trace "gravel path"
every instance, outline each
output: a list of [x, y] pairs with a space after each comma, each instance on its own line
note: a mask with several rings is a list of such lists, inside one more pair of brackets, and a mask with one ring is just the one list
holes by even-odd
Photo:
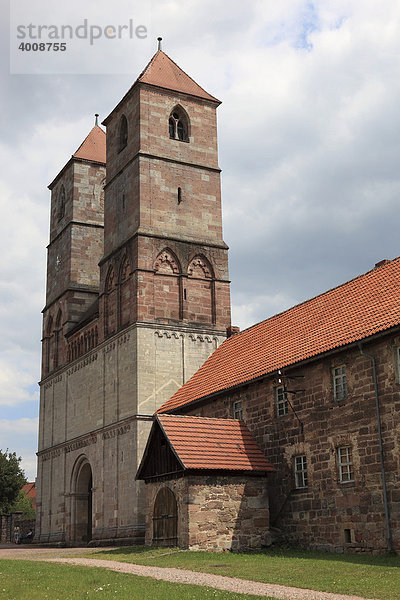
[[367, 600], [358, 596], [338, 594], [257, 582], [222, 576], [196, 572], [182, 569], [156, 567], [139, 565], [122, 562], [87, 558], [71, 558], [65, 555], [77, 553], [77, 549], [63, 549], [62, 551], [53, 549], [25, 549], [20, 548], [11, 550], [0, 550], [0, 558], [26, 559], [69, 564], [74, 565], [105, 568], [118, 572], [150, 577], [175, 583], [192, 584], [220, 589], [232, 592], [277, 598], [281, 600]]

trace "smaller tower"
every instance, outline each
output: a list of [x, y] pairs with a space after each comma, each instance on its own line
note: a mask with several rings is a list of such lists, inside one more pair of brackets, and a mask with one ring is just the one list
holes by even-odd
[[43, 310], [43, 329], [42, 378], [67, 362], [67, 350], [64, 336], [80, 319], [97, 298], [99, 289], [99, 273], [98, 264], [103, 253], [104, 195], [106, 151], [106, 134], [97, 124], [97, 114], [96, 123], [81, 145], [49, 186], [51, 193], [50, 242], [48, 246], [46, 304]]

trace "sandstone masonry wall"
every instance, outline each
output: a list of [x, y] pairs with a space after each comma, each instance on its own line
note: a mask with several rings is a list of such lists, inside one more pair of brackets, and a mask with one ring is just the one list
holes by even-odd
[[[181, 410], [182, 413], [203, 416], [232, 417], [233, 402], [242, 401], [243, 418], [261, 448], [276, 469], [269, 479], [271, 525], [280, 528], [287, 541], [309, 547], [328, 550], [357, 552], [370, 551], [384, 551], [386, 547], [384, 507], [373, 376], [371, 362], [361, 355], [357, 347], [337, 352], [329, 357], [317, 359], [296, 369], [286, 370], [288, 389], [300, 391], [288, 395], [294, 411], [289, 407], [287, 415], [278, 416], [276, 402], [277, 379], [269, 376], [258, 382], [250, 382], [233, 393], [224, 393], [208, 402]], [[400, 550], [400, 408], [397, 351], [400, 341], [399, 335], [389, 335], [365, 346], [365, 350], [376, 357], [382, 425], [383, 447], [388, 493], [391, 531], [394, 549]], [[348, 395], [344, 400], [335, 401], [333, 397], [332, 368], [339, 365], [346, 365]], [[341, 482], [339, 476], [338, 447], [351, 447], [354, 473], [354, 481]], [[306, 456], [308, 479], [307, 487], [299, 489], [295, 486], [294, 461], [296, 456]], [[300, 379], [289, 378], [302, 375]]]

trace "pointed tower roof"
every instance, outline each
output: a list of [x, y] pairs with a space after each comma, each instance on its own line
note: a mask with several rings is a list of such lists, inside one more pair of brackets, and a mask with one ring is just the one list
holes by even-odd
[[106, 132], [96, 124], [89, 133], [82, 143], [47, 188], [51, 190], [60, 177], [75, 159], [87, 160], [99, 163], [106, 164]]
[[76, 158], [93, 161], [95, 162], [106, 163], [106, 132], [97, 125], [95, 125], [77, 150], [72, 156], [72, 158]]
[[218, 99], [208, 93], [201, 87], [188, 75], [170, 58], [163, 51], [158, 50], [136, 81], [176, 91], [181, 92], [220, 103]]

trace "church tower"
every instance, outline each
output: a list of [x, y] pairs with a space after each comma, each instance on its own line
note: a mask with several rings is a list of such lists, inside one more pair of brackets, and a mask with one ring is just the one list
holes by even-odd
[[[220, 171], [218, 164], [216, 110], [220, 102], [191, 79], [160, 49], [103, 124], [107, 127], [106, 181], [99, 151], [104, 131], [97, 126], [50, 187], [54, 194], [48, 268], [48, 295], [44, 317], [44, 364], [41, 385], [40, 429], [38, 460], [38, 496], [37, 537], [42, 541], [84, 542], [93, 539], [127, 539], [140, 542], [144, 537], [144, 489], [135, 479], [154, 413], [204, 362], [226, 336], [231, 323], [227, 247], [222, 238]], [[57, 361], [51, 358], [55, 342], [47, 341], [47, 324], [61, 306], [63, 328], [58, 335], [58, 346], [64, 348]], [[57, 227], [57, 202], [65, 185], [65, 210], [71, 234]], [[77, 172], [66, 176], [77, 161], [97, 170], [92, 179]], [[87, 153], [88, 142], [97, 148], [92, 154]], [[102, 192], [104, 187], [104, 232]]]
[[50, 228], [50, 242], [48, 248], [47, 271], [46, 305], [43, 311], [43, 327], [42, 378], [68, 361], [67, 346], [65, 336], [75, 324], [79, 323], [83, 315], [98, 297], [99, 289], [99, 273], [98, 264], [103, 254], [104, 228], [104, 195], [106, 152], [106, 134], [96, 123], [82, 144], [49, 186], [51, 193]]

